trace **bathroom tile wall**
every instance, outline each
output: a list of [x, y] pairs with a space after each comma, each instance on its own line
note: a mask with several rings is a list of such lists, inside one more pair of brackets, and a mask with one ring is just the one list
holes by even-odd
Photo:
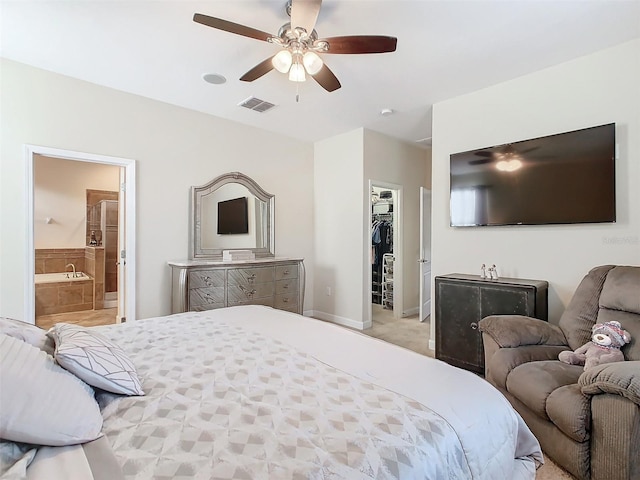
[[85, 247], [85, 263], [87, 271], [87, 274], [94, 278], [94, 301], [96, 310], [104, 308], [104, 302], [105, 284], [104, 280], [105, 276], [105, 251], [104, 247]]
[[71, 267], [65, 268], [70, 263], [74, 264], [77, 272], [83, 272], [93, 278], [85, 281], [63, 282], [35, 285], [36, 309], [36, 316], [52, 314], [104, 308], [105, 282], [105, 247], [86, 247], [73, 249], [35, 249], [35, 274], [71, 271]]
[[78, 248], [76, 249], [35, 249], [35, 274], [48, 273], [56, 273], [60, 272], [71, 271], [71, 266], [67, 269], [65, 265], [74, 264], [77, 272], [81, 272], [85, 271], [85, 248]]
[[[94, 288], [92, 279], [81, 281], [74, 281], [39, 284], [35, 285], [36, 316], [86, 310], [92, 310], [94, 306]], [[72, 268], [65, 265], [74, 264], [76, 272], [83, 272], [92, 276], [86, 269], [85, 248], [67, 248], [63, 249], [35, 249], [35, 274], [48, 273], [71, 272]]]
[[[118, 192], [112, 191], [86, 189], [86, 196], [87, 219], [86, 226], [86, 245], [89, 245], [91, 231], [103, 230], [103, 226], [101, 226], [101, 212], [102, 206], [101, 202], [108, 200], [118, 201], [119, 197]], [[116, 215], [115, 225], [117, 226], [117, 213]], [[104, 230], [101, 233], [104, 238]]]
[[89, 279], [81, 281], [74, 281], [51, 283], [35, 284], [35, 311], [36, 317], [43, 315], [89, 310], [93, 310], [94, 305], [93, 298], [93, 279]]
[[118, 203], [113, 201], [102, 201], [105, 216], [103, 238], [104, 236], [105, 256], [105, 292], [116, 292], [118, 285], [117, 281], [118, 243]]

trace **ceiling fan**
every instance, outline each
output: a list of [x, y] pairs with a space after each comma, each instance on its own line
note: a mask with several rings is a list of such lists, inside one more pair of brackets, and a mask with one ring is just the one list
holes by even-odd
[[305, 81], [307, 73], [327, 91], [332, 92], [342, 87], [339, 80], [323, 61], [318, 54], [364, 54], [392, 52], [396, 50], [397, 38], [387, 36], [367, 35], [341, 36], [319, 39], [314, 28], [321, 8], [322, 0], [289, 0], [285, 9], [292, 20], [280, 27], [278, 34], [274, 35], [246, 26], [198, 13], [194, 14], [193, 21], [214, 28], [247, 37], [269, 42], [282, 48], [279, 52], [263, 61], [244, 74], [239, 80], [249, 82], [259, 78], [274, 69], [288, 74], [290, 80], [296, 82]]
[[471, 165], [480, 165], [495, 162], [515, 160], [520, 160], [524, 154], [537, 150], [539, 147], [533, 147], [519, 151], [510, 144], [499, 147], [495, 147], [490, 150], [480, 150], [473, 153], [475, 155], [483, 158], [471, 160], [467, 163]]

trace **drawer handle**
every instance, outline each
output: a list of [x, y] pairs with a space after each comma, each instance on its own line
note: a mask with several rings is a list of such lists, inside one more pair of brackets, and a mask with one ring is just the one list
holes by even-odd
[[253, 283], [254, 279], [255, 281], [256, 275], [254, 272], [253, 274], [252, 274], [247, 277], [247, 281], [250, 283]]
[[205, 275], [206, 276], [202, 276], [202, 279], [207, 286], [211, 286], [211, 279], [210, 277]]
[[289, 302], [289, 298], [288, 297], [284, 297], [283, 299], [283, 303], [287, 303]]
[[475, 322], [471, 323], [470, 325], [473, 330], [477, 330], [478, 326], [479, 325]]
[[283, 289], [287, 289], [289, 288], [289, 284], [288, 283], [283, 285]]
[[255, 288], [250, 291], [246, 289], [243, 285], [240, 285], [239, 288], [244, 292], [247, 297], [251, 298], [256, 292]]
[[206, 293], [208, 294], [205, 294], [205, 298], [208, 302], [212, 303], [213, 301], [213, 299], [210, 294]]
[[283, 274], [285, 275], [289, 275], [290, 271], [287, 269], [288, 270], [284, 270]]

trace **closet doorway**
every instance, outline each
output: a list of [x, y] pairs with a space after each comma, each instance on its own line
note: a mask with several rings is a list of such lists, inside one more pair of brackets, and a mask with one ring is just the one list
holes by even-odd
[[370, 254], [370, 273], [368, 302], [370, 306], [368, 325], [394, 320], [401, 316], [402, 308], [402, 274], [401, 227], [400, 223], [401, 213], [401, 186], [384, 182], [371, 180], [369, 188], [370, 198], [369, 206], [370, 220], [369, 250]]

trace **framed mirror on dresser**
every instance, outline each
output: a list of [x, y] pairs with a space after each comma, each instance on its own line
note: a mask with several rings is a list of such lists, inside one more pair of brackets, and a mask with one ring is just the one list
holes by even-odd
[[[189, 246], [189, 259], [168, 262], [172, 270], [172, 313], [207, 310], [237, 305], [265, 305], [302, 314], [305, 282], [305, 272], [303, 258], [275, 257], [275, 196], [265, 191], [251, 178], [239, 172], [231, 172], [219, 176], [206, 184], [191, 187]], [[235, 256], [243, 260], [228, 260]]]
[[275, 196], [266, 192], [251, 178], [239, 172], [231, 172], [219, 176], [204, 185], [191, 187], [189, 244], [190, 242], [190, 258], [222, 259], [223, 251], [240, 249], [249, 250], [257, 257], [275, 256], [274, 240], [275, 236], [274, 225]]

